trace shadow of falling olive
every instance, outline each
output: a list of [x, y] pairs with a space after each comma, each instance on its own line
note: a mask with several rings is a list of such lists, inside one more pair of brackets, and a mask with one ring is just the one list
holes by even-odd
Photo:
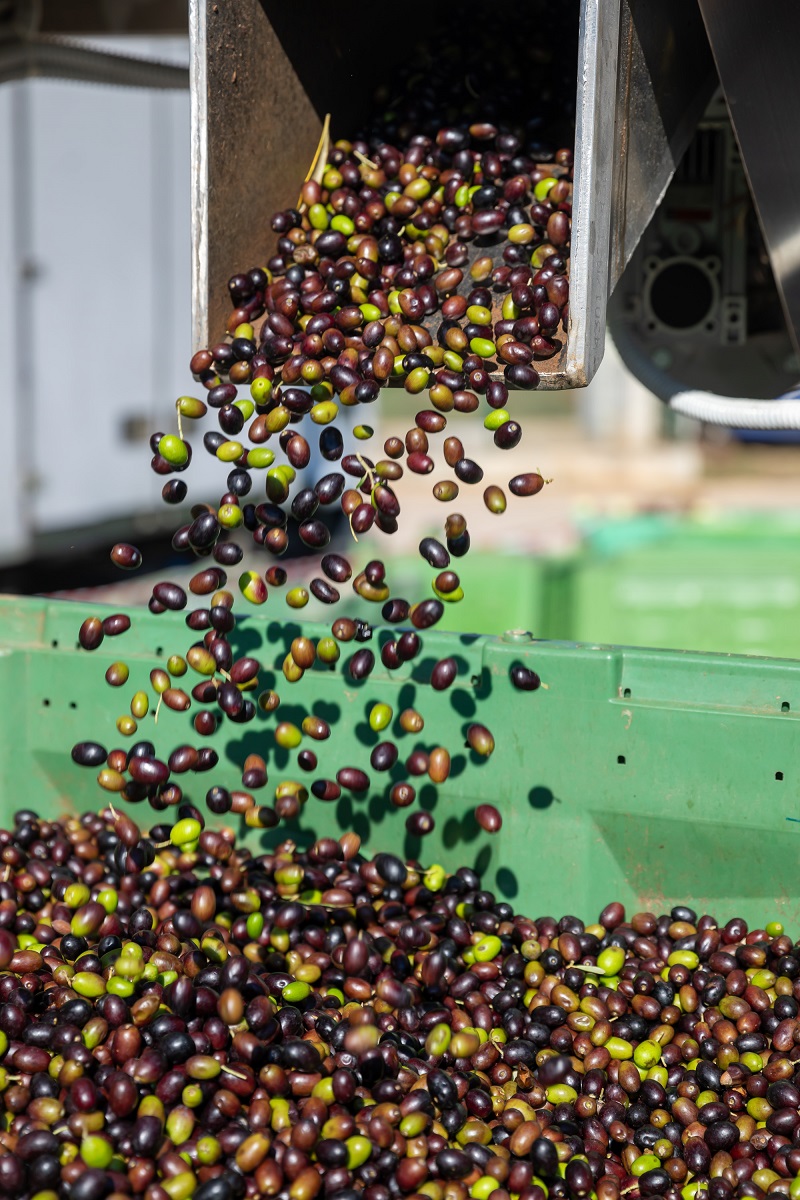
[[371, 825], [366, 813], [362, 812], [358, 812], [354, 816], [352, 823], [348, 827], [348, 832], [352, 831], [360, 838], [363, 843], [368, 843], [371, 833]]
[[479, 641], [482, 635], [474, 633], [463, 633], [458, 635], [458, 639], [461, 644], [465, 646], [472, 646], [478, 641]]
[[354, 815], [354, 810], [352, 798], [344, 793], [336, 803], [336, 820], [339, 827], [343, 830], [350, 830]]
[[[259, 696], [264, 691], [273, 690], [277, 690], [278, 686], [278, 677], [277, 673], [271, 670], [263, 670], [259, 672], [258, 679], [259, 684], [258, 691]], [[281, 679], [283, 677], [281, 672]]]
[[442, 842], [447, 849], [451, 849], [474, 842], [482, 832], [471, 810], [459, 817], [454, 815], [447, 820], [442, 831]]
[[439, 660], [430, 654], [412, 661], [411, 679], [416, 683], [423, 684], [429, 684], [431, 673], [436, 664]]
[[273, 740], [268, 755], [262, 749], [262, 756], [280, 772], [285, 771], [289, 765], [291, 752], [285, 748], [277, 746]]
[[484, 844], [476, 856], [473, 868], [480, 877], [486, 876], [492, 859], [492, 847], [488, 844]]
[[506, 900], [510, 900], [516, 898], [519, 893], [519, 883], [516, 875], [509, 867], [501, 866], [496, 873], [496, 883], [497, 889]]
[[465, 688], [459, 688], [452, 691], [449, 698], [451, 706], [458, 715], [466, 719], [474, 717], [477, 712], [477, 705], [473, 694]]
[[316, 716], [324, 720], [332, 727], [342, 718], [342, 708], [338, 703], [326, 700], [318, 700], [313, 703], [310, 711]]
[[312, 826], [307, 828], [302, 825], [298, 817], [290, 821], [283, 821], [277, 828], [264, 831], [259, 840], [264, 852], [274, 851], [276, 847], [289, 838], [296, 844], [301, 852], [308, 851], [317, 839], [317, 835]]
[[540, 810], [547, 809], [557, 800], [552, 790], [543, 785], [533, 786], [528, 795], [528, 801], [532, 808]]
[[481, 701], [485, 700], [491, 696], [493, 688], [493, 678], [491, 673], [487, 668], [482, 667], [479, 674], [472, 677], [472, 684], [475, 693]]
[[438, 802], [438, 790], [433, 784], [429, 783], [422, 786], [419, 790], [417, 796], [417, 803], [421, 809], [431, 813], [435, 810]]
[[406, 831], [403, 844], [403, 853], [405, 861], [419, 861], [422, 853], [423, 840], [418, 836], [410, 833]]
[[307, 710], [305, 706], [293, 702], [286, 703], [282, 701], [278, 709], [272, 714], [265, 714], [271, 716], [275, 727], [279, 724], [284, 722], [294, 724], [299, 728], [307, 715]]
[[361, 721], [356, 724], [353, 731], [359, 743], [366, 747], [371, 747], [377, 744], [381, 739], [381, 735], [386, 733], [386, 729], [380, 734], [373, 730], [367, 721]]
[[251, 754], [260, 754], [268, 763], [274, 746], [274, 739], [268, 731], [251, 729], [238, 738], [227, 738], [224, 745], [224, 758], [231, 763], [241, 772], [246, 758]]
[[384, 780], [385, 778], [387, 790], [394, 784], [406, 781], [408, 774], [405, 764], [405, 758], [400, 754], [397, 760], [393, 766], [387, 772], [383, 773]]
[[389, 805], [384, 795], [380, 793], [375, 793], [371, 795], [367, 808], [367, 814], [371, 822], [378, 824], [382, 823], [389, 814]]
[[229, 638], [235, 659], [246, 656], [259, 657], [263, 651], [265, 644], [264, 629], [254, 624], [239, 622]]
[[451, 757], [451, 761], [449, 779], [457, 779], [463, 774], [467, 766], [467, 759], [465, 754], [457, 754]]

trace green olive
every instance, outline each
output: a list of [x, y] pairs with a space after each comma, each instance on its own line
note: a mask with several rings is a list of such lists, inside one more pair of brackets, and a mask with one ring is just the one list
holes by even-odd
[[202, 828], [199, 821], [194, 818], [186, 817], [178, 821], [172, 828], [170, 834], [170, 840], [175, 846], [180, 846], [197, 839], [202, 831]]
[[342, 233], [349, 238], [355, 231], [355, 226], [352, 219], [341, 213], [334, 216], [330, 222], [330, 227], [338, 232]]
[[340, 649], [336, 640], [332, 637], [325, 637], [320, 639], [317, 645], [316, 651], [318, 660], [326, 665], [332, 665], [340, 658]]
[[405, 389], [412, 394], [420, 394], [427, 386], [430, 374], [426, 367], [417, 367], [409, 372], [404, 382]]
[[377, 733], [387, 728], [391, 722], [393, 717], [393, 711], [390, 705], [383, 703], [377, 703], [372, 708], [369, 715], [369, 724], [371, 729]]
[[287, 592], [285, 597], [287, 605], [292, 608], [298, 609], [306, 606], [309, 600], [309, 593], [303, 586], [298, 586], [291, 589]]
[[534, 191], [535, 199], [540, 202], [544, 201], [557, 181], [554, 177], [550, 176], [538, 181], [534, 187]]
[[489, 309], [480, 305], [472, 305], [466, 309], [466, 318], [471, 323], [485, 326], [490, 324], [491, 320], [491, 313]]
[[248, 449], [248, 467], [255, 469], [264, 469], [272, 466], [275, 456], [273, 451], [267, 447], [263, 446], [257, 446]]
[[315, 424], [326, 425], [335, 420], [339, 412], [339, 406], [334, 400], [326, 400], [315, 404], [310, 410], [309, 415], [311, 419]]
[[484, 426], [487, 430], [494, 431], [511, 419], [510, 415], [505, 409], [495, 409], [487, 415], [483, 422]]
[[251, 603], [261, 606], [267, 599], [267, 585], [257, 572], [250, 570], [242, 573], [239, 578], [239, 588], [243, 596]]
[[240, 527], [243, 523], [244, 517], [243, 511], [238, 504], [228, 503], [220, 507], [217, 514], [219, 522], [224, 528], [232, 529]]
[[109, 1166], [114, 1155], [113, 1145], [107, 1137], [99, 1134], [89, 1134], [82, 1139], [80, 1149], [80, 1156], [87, 1167], [102, 1170], [106, 1170]]
[[207, 412], [207, 407], [205, 403], [196, 398], [188, 396], [182, 396], [176, 402], [176, 409], [181, 416], [190, 419], [199, 419], [205, 416]]
[[274, 734], [276, 743], [281, 747], [285, 749], [294, 749], [298, 747], [302, 740], [302, 732], [297, 726], [289, 722], [282, 722], [277, 725]]
[[154, 690], [159, 696], [170, 688], [171, 684], [170, 678], [167, 672], [161, 669], [153, 669], [150, 673], [150, 683]]
[[251, 395], [256, 404], [262, 405], [267, 403], [271, 396], [273, 388], [273, 384], [271, 380], [264, 377], [260, 377], [252, 381], [250, 388]]
[[158, 452], [167, 462], [174, 466], [183, 466], [188, 462], [189, 452], [187, 444], [179, 436], [167, 434], [160, 439], [158, 445]]
[[233, 440], [229, 440], [222, 443], [217, 447], [216, 456], [220, 461], [228, 463], [238, 460], [244, 454], [244, 447], [240, 442]]
[[328, 229], [329, 225], [329, 215], [327, 210], [323, 204], [316, 203], [310, 206], [307, 213], [309, 221], [313, 229], [323, 231]]

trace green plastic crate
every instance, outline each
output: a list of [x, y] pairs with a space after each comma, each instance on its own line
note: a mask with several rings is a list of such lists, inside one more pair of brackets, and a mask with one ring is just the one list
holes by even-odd
[[[414, 745], [447, 744], [453, 754], [453, 773], [437, 794], [430, 785], [419, 788], [419, 803], [434, 812], [437, 828], [422, 844], [404, 831], [408, 810], [395, 811], [377, 794], [327, 805], [310, 797], [296, 826], [247, 836], [253, 849], [291, 835], [300, 845], [317, 835], [358, 831], [368, 850], [388, 849], [454, 868], [465, 863], [483, 872], [487, 885], [532, 915], [574, 913], [591, 920], [611, 898], [622, 899], [629, 911], [689, 901], [723, 919], [737, 913], [754, 923], [778, 916], [796, 927], [800, 919], [800, 892], [797, 785], [800, 778], [800, 663], [547, 642], [427, 632], [420, 663], [390, 676], [379, 664], [368, 680], [356, 685], [337, 670], [312, 669], [297, 685], [287, 685], [279, 671], [288, 640], [301, 626], [249, 617], [236, 628], [235, 649], [261, 658], [263, 686], [280, 679], [284, 701], [275, 715], [261, 714], [247, 726], [223, 723], [214, 739], [221, 759], [213, 780], [239, 785], [234, 763], [256, 749], [269, 763], [270, 783], [258, 796], [270, 800], [275, 782], [297, 776], [284, 751], [276, 750], [270, 732], [277, 719], [298, 720], [312, 708], [335, 727], [329, 742], [314, 743], [323, 775], [346, 763], [367, 767], [372, 735], [365, 718], [374, 701], [418, 705], [428, 722], [422, 736], [398, 738], [402, 759]], [[6, 598], [0, 600], [0, 672], [6, 704], [0, 731], [0, 824], [21, 806], [49, 815], [98, 807], [103, 798], [91, 771], [71, 763], [70, 750], [75, 741], [93, 738], [118, 746], [114, 722], [132, 688], [146, 685], [149, 670], [188, 638], [182, 615], [135, 612], [132, 629], [91, 654], [76, 648], [77, 629], [84, 616], [109, 612], [96, 606]], [[150, 715], [139, 728], [163, 754], [193, 737], [190, 715], [163, 711], [157, 724]], [[439, 695], [420, 685], [434, 660], [449, 653], [461, 660], [464, 674], [449, 692]], [[492, 759], [479, 760], [463, 747], [463, 730], [473, 718], [490, 725], [498, 744]], [[505, 815], [502, 831], [493, 837], [479, 830], [471, 811], [479, 801], [495, 802]], [[544, 685], [532, 694], [513, 690], [507, 672], [515, 660], [538, 670]], [[131, 667], [130, 689], [110, 689], [102, 679], [108, 663], [122, 657]], [[188, 795], [201, 799], [210, 775], [182, 776]], [[150, 809], [138, 809], [140, 821], [149, 825]]]
[[646, 518], [602, 527], [590, 532], [583, 552], [551, 569], [546, 607], [548, 616], [545, 627], [550, 636], [636, 645], [800, 658], [800, 524], [796, 518], [767, 514], [721, 521], [685, 522], [663, 518]]

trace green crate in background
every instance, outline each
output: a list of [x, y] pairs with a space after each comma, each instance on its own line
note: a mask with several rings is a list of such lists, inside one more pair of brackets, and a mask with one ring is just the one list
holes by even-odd
[[587, 532], [584, 550], [551, 572], [547, 634], [588, 642], [607, 642], [745, 654], [800, 658], [800, 520], [768, 513], [720, 520], [692, 521], [653, 517], [604, 525]]
[[[446, 605], [441, 630], [498, 635], [508, 629], [528, 630], [537, 637], [751, 655], [800, 658], [800, 516], [767, 513], [705, 520], [658, 516], [604, 522], [584, 528], [582, 547], [566, 556], [527, 556], [477, 549], [451, 564], [461, 577], [465, 593], [464, 603]], [[417, 555], [393, 559], [390, 570], [391, 593], [414, 600], [431, 594], [430, 583], [437, 573]], [[344, 590], [343, 611], [363, 612], [363, 605]]]
[[[298, 821], [269, 834], [249, 832], [246, 839], [255, 851], [289, 835], [302, 845], [316, 835], [358, 831], [367, 851], [390, 850], [454, 869], [463, 863], [481, 870], [487, 886], [531, 915], [575, 913], [590, 921], [610, 899], [622, 899], [629, 913], [645, 907], [661, 912], [682, 900], [723, 920], [740, 913], [753, 925], [780, 916], [793, 933], [800, 933], [799, 823], [800, 741], [800, 663], [745, 658], [426, 632], [421, 659], [391, 674], [379, 662], [369, 679], [355, 684], [339, 670], [313, 669], [291, 687], [279, 672], [289, 638], [301, 630], [318, 637], [325, 628], [255, 616], [242, 620], [233, 637], [234, 649], [260, 658], [262, 686], [278, 683], [283, 702], [275, 715], [261, 713], [247, 726], [223, 722], [213, 739], [221, 760], [213, 774], [181, 776], [186, 793], [200, 804], [210, 782], [241, 786], [235, 764], [256, 749], [268, 760], [270, 783], [257, 797], [269, 802], [276, 782], [300, 775], [293, 757], [274, 747], [271, 731], [279, 718], [297, 721], [312, 710], [332, 722], [333, 737], [315, 745], [323, 775], [344, 764], [366, 767], [375, 740], [365, 719], [374, 701], [418, 706], [427, 723], [420, 737], [397, 736], [402, 760], [413, 747], [446, 744], [453, 754], [453, 773], [437, 793], [430, 785], [419, 788], [419, 803], [434, 813], [437, 829], [422, 842], [405, 833], [407, 810], [395, 811], [383, 799], [385, 787], [329, 806], [310, 797]], [[121, 744], [113, 724], [133, 689], [147, 685], [149, 670], [189, 642], [182, 615], [134, 610], [132, 630], [89, 653], [76, 648], [77, 629], [84, 616], [111, 611], [82, 604], [3, 597], [0, 601], [0, 681], [6, 701], [0, 729], [0, 825], [8, 825], [16, 808], [27, 807], [47, 816], [101, 806], [105, 795], [95, 784], [95, 772], [73, 764], [69, 750], [77, 740], [98, 739], [109, 748]], [[163, 756], [182, 741], [197, 743], [189, 714], [162, 711], [157, 724], [150, 714], [139, 728]], [[479, 760], [464, 748], [464, 730], [472, 719], [490, 725], [498, 745], [490, 760]], [[434, 694], [424, 685], [435, 659], [455, 655], [462, 671], [452, 690]], [[481, 832], [471, 813], [478, 802], [493, 801], [505, 815], [501, 833], [493, 837]], [[513, 690], [507, 672], [515, 660], [537, 669], [544, 685], [532, 694]], [[114, 690], [103, 682], [106, 666], [122, 657], [131, 667], [129, 687]], [[144, 806], [131, 809], [144, 827], [159, 819]], [[394, 631], [377, 630], [372, 644], [378, 645]]]
[[[547, 636], [544, 622], [550, 564], [547, 559], [475, 550], [463, 557], [451, 559], [451, 568], [458, 573], [465, 594], [463, 601], [445, 604], [445, 610], [437, 629], [448, 632], [499, 635], [510, 629], [528, 630], [538, 637]], [[387, 569], [393, 595], [407, 598], [411, 602], [432, 596], [431, 583], [438, 573], [418, 555], [392, 558]], [[354, 601], [359, 613], [363, 616], [364, 602]], [[379, 619], [379, 605], [375, 615]]]

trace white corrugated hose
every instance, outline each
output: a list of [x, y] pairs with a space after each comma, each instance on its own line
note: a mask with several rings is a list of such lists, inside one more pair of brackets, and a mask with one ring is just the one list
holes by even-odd
[[704, 391], [680, 391], [666, 400], [667, 407], [678, 414], [707, 423], [737, 429], [768, 430], [800, 430], [800, 393], [793, 391], [776, 400], [756, 400], [725, 397]]

